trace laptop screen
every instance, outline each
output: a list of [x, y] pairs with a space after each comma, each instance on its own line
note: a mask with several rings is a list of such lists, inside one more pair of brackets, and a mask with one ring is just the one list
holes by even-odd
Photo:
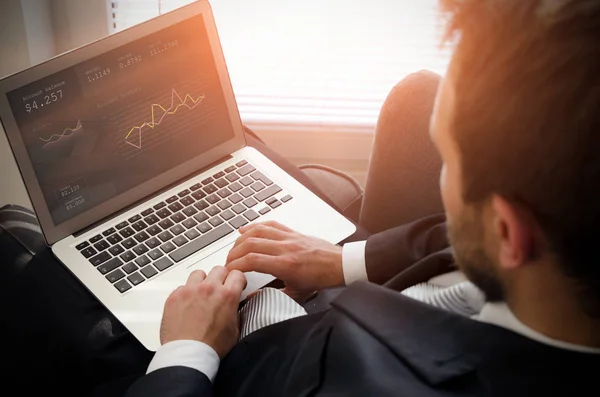
[[234, 134], [202, 16], [198, 15], [10, 92], [7, 97], [54, 223], [58, 225], [199, 155], [232, 138]]

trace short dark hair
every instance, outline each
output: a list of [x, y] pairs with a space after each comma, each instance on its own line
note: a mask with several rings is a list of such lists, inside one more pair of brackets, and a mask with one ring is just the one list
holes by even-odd
[[587, 312], [595, 317], [600, 315], [600, 31], [600, 0], [440, 0], [443, 11], [448, 20], [448, 37], [456, 46], [451, 70], [456, 98], [451, 132], [460, 152], [464, 200], [469, 203], [481, 203], [494, 193], [525, 206], [533, 213], [563, 273], [575, 281]]

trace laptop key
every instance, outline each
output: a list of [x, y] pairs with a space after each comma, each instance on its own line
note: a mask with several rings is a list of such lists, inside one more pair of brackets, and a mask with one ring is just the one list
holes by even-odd
[[109, 282], [114, 283], [119, 280], [125, 277], [125, 273], [119, 269], [117, 269], [107, 275], [106, 277]]
[[173, 226], [174, 224], [170, 219], [166, 219], [162, 221], [158, 224], [164, 229], [167, 229]]
[[238, 173], [230, 173], [232, 174], [228, 174], [225, 178], [230, 182], [234, 182], [239, 179], [240, 179], [239, 175], [236, 174]]
[[255, 192], [251, 189], [247, 187], [240, 191], [240, 194], [245, 198], [247, 198], [253, 195], [254, 193]]
[[188, 241], [183, 235], [179, 235], [179, 236], [172, 240], [174, 244], [178, 246], [179, 247], [187, 243]]
[[116, 228], [119, 230], [123, 229], [125, 227], [129, 224], [127, 221], [124, 221], [116, 225]]
[[212, 194], [206, 198], [206, 201], [211, 204], [215, 204], [220, 201], [220, 197], [214, 194]]
[[191, 229], [195, 227], [198, 223], [192, 218], [188, 218], [181, 224], [184, 226], [188, 229]]
[[174, 213], [179, 211], [184, 208], [183, 207], [179, 202], [175, 202], [168, 206], [169, 209]]
[[93, 247], [90, 247], [86, 248], [79, 252], [86, 258], [90, 258], [92, 256], [97, 254], [97, 252]]
[[109, 236], [117, 231], [116, 230], [115, 228], [110, 228], [108, 229], [102, 233], [105, 237]]
[[113, 245], [118, 243], [122, 241], [123, 239], [124, 238], [120, 235], [116, 233], [108, 237], [107, 236], [107, 241], [111, 244]]
[[236, 192], [242, 189], [243, 187], [239, 182], [235, 182], [230, 185], [229, 184], [229, 189], [234, 192]]
[[190, 187], [191, 192], [192, 191], [195, 191], [201, 188], [201, 184], [199, 183], [197, 183]]
[[135, 234], [135, 232], [131, 227], [127, 227], [120, 231], [120, 234], [123, 236], [121, 237], [127, 238]]
[[202, 190], [208, 194], [210, 194], [216, 192], [218, 189], [215, 185], [211, 184], [206, 186]]
[[233, 232], [234, 230], [229, 224], [225, 223], [198, 238], [192, 241], [173, 252], [168, 255], [173, 261], [178, 262], [201, 250], [209, 245]]
[[229, 201], [229, 200], [224, 199], [217, 204], [218, 206], [221, 210], [225, 210], [231, 207], [232, 205]]
[[259, 192], [254, 195], [254, 198], [261, 202], [269, 198], [282, 191], [282, 189], [277, 185], [274, 184]]
[[134, 236], [134, 237], [137, 241], [141, 243], [150, 238], [150, 236], [144, 231], [142, 231]]
[[143, 219], [149, 225], [153, 225], [160, 221], [160, 219], [157, 215], [153, 214], [151, 214], [151, 215]]
[[158, 273], [156, 269], [151, 265], [147, 265], [141, 269], [141, 273], [147, 278], [151, 278], [152, 277]]
[[110, 259], [111, 259], [111, 254], [106, 251], [104, 251], [90, 258], [89, 260], [92, 265], [97, 266], [105, 262]]
[[256, 181], [250, 186], [254, 191], [258, 192], [264, 189], [265, 187], [265, 186], [262, 182], [258, 181]]
[[144, 278], [140, 273], [136, 272], [127, 277], [127, 281], [128, 279], [134, 286], [139, 284], [146, 280]]
[[212, 206], [206, 210], [206, 213], [211, 216], [217, 215], [217, 214], [221, 212], [219, 208], [216, 206]]
[[259, 171], [257, 171], [250, 175], [255, 179], [255, 180], [260, 181], [266, 185], [269, 186], [273, 184], [274, 183], [261, 172]]
[[184, 235], [190, 240], [192, 240], [200, 236], [200, 232], [199, 232], [195, 229], [189, 229]]
[[214, 227], [216, 227], [224, 223], [224, 222], [222, 218], [218, 216], [213, 216], [208, 222]]
[[243, 215], [250, 221], [252, 221], [258, 218], [260, 216], [253, 210], [247, 210]]
[[137, 270], [138, 270], [138, 266], [134, 263], [133, 262], [129, 262], [122, 266], [121, 268], [125, 273], [130, 274]]
[[163, 271], [170, 267], [174, 264], [168, 257], [165, 257], [155, 262], [154, 265], [159, 271]]
[[245, 206], [241, 204], [238, 204], [234, 206], [233, 205], [232, 209], [236, 214], [240, 214], [247, 210]]
[[164, 243], [174, 237], [173, 236], [169, 231], [165, 231], [158, 235], [158, 236]]
[[121, 266], [124, 263], [117, 257], [115, 257], [108, 261], [100, 265], [99, 265], [97, 269], [99, 270], [101, 274], [106, 274]]
[[210, 177], [205, 179], [202, 182], [203, 185], [205, 186], [213, 182], [214, 180], [214, 179]]
[[154, 249], [148, 253], [148, 255], [151, 259], [156, 260], [160, 258], [164, 255], [159, 249]]
[[151, 262], [149, 258], [145, 255], [144, 255], [135, 259], [135, 263], [140, 267], [144, 267], [145, 266]]
[[117, 290], [122, 293], [123, 293], [127, 291], [132, 288], [130, 284], [125, 280], [124, 279], [120, 281], [119, 281], [113, 285], [117, 288]]
[[155, 211], [151, 208], [149, 208], [141, 212], [141, 216], [144, 217], [148, 216], [149, 215], [153, 213], [151, 212]]
[[230, 196], [228, 200], [232, 202], [234, 204], [236, 204], [243, 200], [243, 199], [239, 194], [235, 193], [234, 194]]
[[90, 238], [89, 242], [92, 244], [93, 244], [101, 240], [102, 239], [102, 235], [98, 234], [100, 235], [93, 236], [95, 237]]
[[229, 183], [226, 179], [222, 178], [215, 182], [215, 185], [220, 188], [223, 188], [229, 184]]
[[248, 222], [243, 216], [237, 216], [237, 217], [229, 221], [229, 224], [235, 228], [236, 229], [238, 229], [243, 226], [249, 223]]
[[249, 197], [249, 198], [243, 201], [243, 204], [247, 206], [249, 208], [251, 208], [257, 204], [259, 203], [252, 197]]
[[195, 207], [191, 206], [186, 208], [182, 211], [186, 216], [191, 217], [197, 213], [198, 213], [198, 211]]
[[225, 170], [226, 173], [230, 173], [236, 170], [236, 167], [234, 166], [229, 166], [231, 167], [227, 167]]
[[161, 202], [153, 206], [154, 210], [158, 211], [159, 210], [165, 207], [166, 207], [166, 203], [165, 202]]
[[108, 251], [114, 256], [117, 256], [124, 252], [126, 250], [120, 245], [115, 245], [111, 247], [110, 247]]
[[179, 212], [170, 217], [170, 219], [175, 223], [179, 223], [186, 219], [185, 215], [183, 215], [183, 214]]
[[131, 251], [127, 251], [120, 255], [121, 260], [126, 263], [134, 259], [135, 258], [135, 254]]
[[213, 229], [212, 228], [207, 222], [200, 224], [196, 229], [202, 233], [206, 233]]
[[254, 181], [254, 180], [248, 176], [247, 176], [243, 178], [239, 181], [243, 186], [248, 186], [255, 182]]
[[144, 254], [149, 251], [149, 249], [146, 245], [142, 244], [140, 244], [133, 248], [133, 251], [139, 256]]
[[100, 252], [106, 249], [110, 246], [110, 244], [104, 240], [100, 241], [93, 245], [95, 249]]
[[161, 244], [161, 243], [155, 236], [144, 243], [151, 249], [155, 248]]
[[170, 211], [166, 208], [164, 208], [157, 212], [157, 215], [162, 219], [164, 219], [172, 215], [171, 211]]
[[132, 217], [127, 220], [131, 223], [134, 223], [140, 220], [141, 218], [141, 216], [140, 215], [136, 215]]
[[225, 174], [225, 172], [221, 171], [213, 175], [213, 177], [215, 180], [219, 180], [218, 179], [223, 177]]
[[128, 238], [121, 243], [126, 249], [130, 249], [137, 245], [136, 241], [131, 238]]
[[273, 203], [269, 204], [271, 208], [275, 209], [276, 208], [282, 205], [282, 203], [278, 200], [274, 201]]
[[141, 220], [137, 222], [133, 224], [132, 223], [132, 228], [137, 231], [139, 232], [147, 228], [148, 226], [146, 223]]
[[221, 197], [221, 198], [225, 198], [231, 195], [232, 195], [232, 193], [229, 189], [225, 188], [223, 188], [217, 192], [217, 195]]
[[264, 202], [268, 205], [272, 204], [273, 202], [277, 201], [277, 198], [276, 197], [272, 197], [268, 199]]
[[220, 215], [223, 219], [227, 221], [234, 217], [235, 215], [231, 210], [227, 210], [223, 212]]
[[243, 167], [237, 170], [237, 173], [241, 176], [245, 176], [256, 170], [252, 165], [248, 164]]
[[183, 233], [185, 230], [185, 228], [181, 225], [178, 224], [169, 229], [169, 230], [172, 234], [176, 236]]
[[195, 192], [192, 195], [193, 198], [197, 200], [200, 200], [206, 197], [207, 195], [207, 194], [200, 190]]
[[241, 160], [240, 162], [236, 163], [236, 165], [237, 167], [241, 167], [247, 164], [247, 161], [245, 160]]
[[171, 204], [177, 201], [178, 201], [178, 197], [176, 196], [172, 196], [170, 197], [165, 200], [167, 204]]
[[190, 194], [190, 190], [188, 189], [186, 189], [178, 193], [178, 195], [181, 199], [182, 198]]
[[180, 204], [184, 206], [185, 207], [189, 206], [193, 204], [194, 204], [195, 200], [191, 196], [187, 196], [180, 200]]
[[201, 211], [209, 207], [210, 206], [206, 201], [202, 200], [194, 204], [194, 207], [200, 211]]
[[153, 225], [146, 229], [146, 231], [149, 235], [154, 236], [162, 232], [162, 229], [157, 225]]
[[266, 207], [259, 210], [259, 214], [261, 215], [265, 215], [267, 213], [271, 211], [271, 208], [267, 207]]
[[168, 242], [160, 246], [160, 248], [166, 253], [169, 253], [176, 249], [176, 247], [173, 243], [169, 242]]
[[194, 216], [194, 218], [197, 222], [201, 223], [209, 219], [209, 217], [206, 213], [202, 212], [200, 212], [200, 213]]

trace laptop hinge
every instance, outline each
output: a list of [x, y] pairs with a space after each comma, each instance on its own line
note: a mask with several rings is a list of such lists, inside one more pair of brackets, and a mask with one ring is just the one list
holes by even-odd
[[193, 173], [182, 178], [177, 181], [130, 205], [113, 214], [102, 219], [74, 233], [73, 236], [77, 237], [117, 217], [135, 207], [138, 206], [151, 199], [196, 176], [218, 165], [231, 159], [232, 155], [228, 155], [220, 159]]

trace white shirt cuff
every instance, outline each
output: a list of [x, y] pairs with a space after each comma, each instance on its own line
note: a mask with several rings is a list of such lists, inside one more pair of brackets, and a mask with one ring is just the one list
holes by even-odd
[[183, 366], [198, 370], [205, 375], [213, 382], [218, 370], [220, 360], [215, 350], [205, 343], [193, 340], [177, 340], [162, 345], [156, 352], [151, 362], [148, 367], [146, 374], [159, 369], [175, 366]]
[[345, 284], [349, 285], [357, 281], [368, 281], [368, 276], [367, 276], [365, 255], [366, 241], [361, 241], [344, 244], [342, 252], [342, 265]]

